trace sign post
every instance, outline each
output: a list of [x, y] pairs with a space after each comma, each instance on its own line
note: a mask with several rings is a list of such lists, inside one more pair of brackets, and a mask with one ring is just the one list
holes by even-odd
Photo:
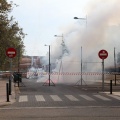
[[105, 50], [100, 50], [98, 54], [99, 58], [102, 59], [102, 89], [104, 93], [104, 58], [105, 60], [108, 56], [108, 52]]
[[16, 55], [16, 49], [12, 48], [8, 48], [6, 51], [6, 55], [10, 58], [14, 58]]
[[[10, 83], [9, 84], [11, 88], [11, 81], [12, 69], [12, 57], [13, 59], [16, 55], [16, 50], [13, 48], [9, 48], [6, 50], [6, 54], [10, 59], [10, 79], [9, 77], [10, 81]], [[10, 94], [11, 94], [11, 93], [10, 92]]]
[[[16, 55], [16, 49], [12, 48], [8, 48], [6, 51], [6, 55], [11, 59], [10, 62], [10, 71], [12, 74], [12, 57], [13, 59]], [[11, 76], [10, 75], [10, 77], [11, 77]]]

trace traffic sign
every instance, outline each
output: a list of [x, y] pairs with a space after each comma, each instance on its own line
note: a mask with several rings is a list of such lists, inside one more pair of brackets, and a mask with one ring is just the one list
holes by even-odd
[[105, 50], [100, 50], [98, 54], [99, 58], [104, 59], [106, 59], [108, 56], [108, 52]]
[[14, 58], [16, 55], [16, 49], [12, 48], [8, 48], [6, 51], [6, 55], [10, 58]]

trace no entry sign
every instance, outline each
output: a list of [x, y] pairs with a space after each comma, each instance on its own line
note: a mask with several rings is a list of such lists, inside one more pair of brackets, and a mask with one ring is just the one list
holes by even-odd
[[108, 52], [105, 50], [100, 50], [98, 54], [99, 58], [103, 59], [102, 60], [102, 88], [104, 92], [104, 58], [105, 60], [108, 56]]
[[8, 48], [6, 51], [6, 55], [10, 58], [14, 58], [16, 55], [16, 49], [12, 48]]
[[105, 50], [100, 50], [98, 54], [99, 58], [104, 59], [106, 59], [108, 56], [108, 52]]

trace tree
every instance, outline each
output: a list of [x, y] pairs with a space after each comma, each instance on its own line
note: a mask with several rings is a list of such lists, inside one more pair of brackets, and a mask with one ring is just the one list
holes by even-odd
[[17, 53], [17, 57], [13, 59], [14, 66], [16, 66], [18, 61], [18, 56], [19, 57], [21, 57], [24, 52], [24, 46], [25, 48], [23, 41], [25, 37], [25, 34], [23, 33], [23, 29], [19, 27], [18, 22], [14, 21], [14, 20], [13, 16], [9, 16], [9, 15], [13, 8], [13, 6], [17, 6], [11, 2], [9, 3], [5, 0], [0, 0], [0, 70], [8, 70], [9, 68], [9, 64], [10, 60], [6, 55], [5, 53], [7, 48], [12, 47], [16, 48], [17, 52], [19, 49], [19, 56], [18, 55]]

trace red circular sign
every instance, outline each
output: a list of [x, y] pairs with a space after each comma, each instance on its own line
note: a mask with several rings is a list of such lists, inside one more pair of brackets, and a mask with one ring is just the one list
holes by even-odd
[[105, 50], [100, 50], [98, 54], [99, 58], [104, 59], [106, 59], [108, 56], [108, 52]]
[[10, 58], [14, 58], [16, 55], [16, 49], [12, 48], [8, 48], [6, 51], [6, 55]]

